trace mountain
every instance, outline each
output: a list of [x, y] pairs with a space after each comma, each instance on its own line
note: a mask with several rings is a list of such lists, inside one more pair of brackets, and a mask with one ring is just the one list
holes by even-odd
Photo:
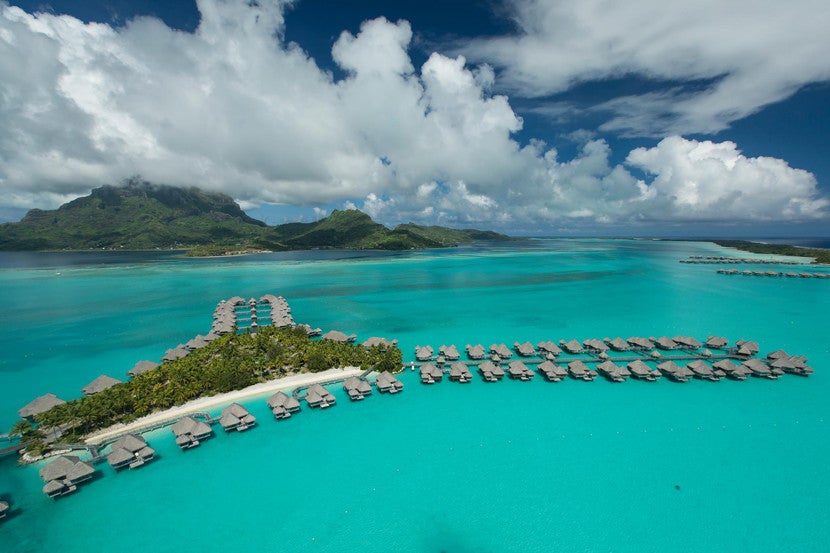
[[73, 250], [106, 249], [141, 250], [156, 249], [191, 249], [194, 255], [215, 255], [236, 251], [259, 250], [290, 250], [319, 248], [396, 250], [445, 247], [478, 240], [508, 240], [506, 236], [486, 231], [452, 229], [441, 227], [425, 227], [412, 224], [400, 225], [391, 230], [357, 210], [335, 211], [329, 216], [314, 223], [291, 223], [272, 227], [246, 215], [230, 196], [195, 189], [153, 184], [133, 178], [123, 186], [103, 186], [54, 210], [33, 209], [18, 223], [0, 224], [0, 250]]

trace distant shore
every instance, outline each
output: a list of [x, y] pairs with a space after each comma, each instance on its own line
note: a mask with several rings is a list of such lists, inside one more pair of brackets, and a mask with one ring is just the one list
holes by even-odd
[[772, 244], [740, 240], [712, 240], [713, 243], [723, 247], [730, 247], [738, 250], [752, 253], [778, 255], [809, 258], [813, 259], [815, 263], [822, 264], [830, 264], [830, 250], [818, 248], [811, 248], [781, 244]]
[[257, 397], [302, 386], [309, 386], [316, 383], [321, 384], [359, 375], [364, 371], [357, 367], [331, 369], [315, 373], [304, 373], [256, 384], [240, 390], [192, 400], [182, 405], [148, 415], [127, 424], [118, 424], [101, 430], [87, 436], [84, 442], [90, 445], [96, 445], [121, 435], [133, 432], [140, 432], [167, 422], [172, 422], [186, 415], [204, 411], [234, 402]]

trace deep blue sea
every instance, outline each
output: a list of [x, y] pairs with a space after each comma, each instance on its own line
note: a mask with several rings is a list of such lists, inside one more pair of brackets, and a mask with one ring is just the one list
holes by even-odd
[[830, 507], [830, 340], [830, 280], [726, 276], [714, 272], [721, 266], [680, 264], [689, 255], [735, 255], [710, 243], [588, 239], [530, 241], [400, 253], [306, 252], [213, 259], [186, 259], [170, 253], [0, 254], [0, 429], [14, 425], [17, 409], [47, 391], [69, 400], [101, 373], [121, 378], [139, 359], [159, 359], [167, 349], [209, 330], [216, 302], [234, 295], [257, 297], [269, 292], [287, 297], [297, 321], [359, 335], [397, 338], [409, 361], [415, 345], [483, 343], [684, 334], [703, 339], [712, 334], [759, 341], [763, 354], [779, 348], [807, 356], [816, 373], [807, 378], [686, 383], [542, 381], [486, 383], [421, 385], [410, 370], [401, 376], [407, 388], [398, 396], [375, 395], [353, 404], [336, 385], [337, 405], [325, 411], [304, 410], [287, 421], [274, 421], [261, 397], [245, 403], [259, 419], [259, 426], [244, 434], [218, 434], [194, 450], [179, 451], [168, 428], [145, 436], [160, 456], [142, 469], [116, 473], [101, 463], [99, 478], [57, 502], [42, 495], [38, 466], [18, 467], [13, 459], [0, 460], [0, 496], [12, 500], [13, 514], [0, 524], [0, 550], [4, 553], [58, 551], [69, 553], [131, 548], [147, 551], [504, 552], [783, 552], [827, 551], [830, 529], [824, 518]]

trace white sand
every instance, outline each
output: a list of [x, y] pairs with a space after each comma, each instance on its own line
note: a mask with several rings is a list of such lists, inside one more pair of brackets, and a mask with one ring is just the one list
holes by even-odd
[[243, 389], [213, 396], [195, 399], [184, 404], [140, 418], [128, 424], [117, 424], [89, 435], [84, 441], [88, 444], [98, 444], [108, 439], [124, 434], [155, 426], [168, 421], [173, 421], [188, 414], [207, 411], [212, 408], [238, 401], [271, 394], [281, 390], [290, 390], [300, 386], [309, 386], [316, 383], [323, 383], [359, 375], [364, 371], [358, 367], [348, 367], [342, 369], [336, 368], [316, 373], [304, 373], [253, 385]]

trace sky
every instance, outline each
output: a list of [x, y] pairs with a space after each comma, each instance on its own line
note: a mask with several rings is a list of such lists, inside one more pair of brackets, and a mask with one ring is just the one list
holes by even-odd
[[253, 216], [272, 224], [319, 219], [335, 209], [361, 209], [388, 226], [405, 222], [494, 229], [522, 236], [830, 236], [830, 157], [825, 139], [830, 119], [830, 4], [825, 0], [699, 0], [695, 2], [576, 0], [354, 0], [347, 2], [305, 0], [0, 0], [0, 221], [17, 221], [31, 208], [52, 209], [103, 184], [117, 184], [137, 174], [152, 182], [197, 187], [230, 194]]

